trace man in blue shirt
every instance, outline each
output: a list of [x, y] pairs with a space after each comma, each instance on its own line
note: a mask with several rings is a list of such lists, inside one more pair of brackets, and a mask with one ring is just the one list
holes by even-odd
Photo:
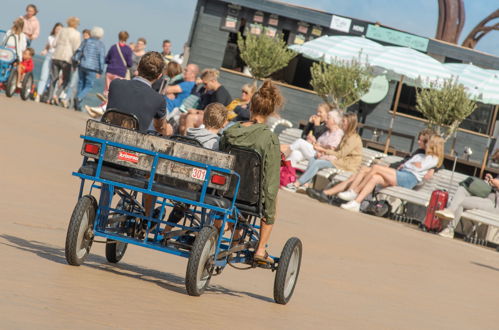
[[175, 108], [180, 107], [184, 99], [188, 97], [195, 85], [195, 81], [197, 76], [199, 72], [199, 67], [195, 64], [190, 64], [185, 67], [183, 75], [183, 81], [175, 85], [169, 86], [166, 87], [166, 97], [167, 107], [168, 113], [171, 113]]

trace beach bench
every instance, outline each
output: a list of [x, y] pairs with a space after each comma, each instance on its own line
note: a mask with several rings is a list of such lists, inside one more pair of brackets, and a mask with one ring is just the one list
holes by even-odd
[[452, 174], [452, 171], [443, 169], [436, 172], [432, 178], [419, 184], [413, 189], [409, 189], [397, 186], [387, 187], [380, 190], [376, 193], [377, 199], [382, 199], [382, 195], [400, 200], [400, 204], [393, 213], [402, 218], [406, 216], [408, 203], [420, 206], [427, 207], [431, 198], [432, 192], [437, 189], [446, 190], [449, 194], [449, 200], [453, 196], [457, 189], [459, 183], [468, 177], [468, 175], [457, 173]]
[[[494, 213], [481, 210], [477, 209], [466, 210], [466, 211], [462, 213], [460, 221], [465, 220], [470, 221], [472, 224], [471, 230], [465, 234], [465, 240], [475, 244], [485, 245], [487, 242], [492, 243], [498, 246], [499, 242], [497, 233], [499, 229], [499, 213]], [[479, 234], [479, 230], [483, 225], [488, 226], [485, 238], [481, 238]]]
[[[285, 129], [280, 133], [278, 137], [280, 142], [280, 144], [290, 144], [297, 140], [297, 139], [301, 138], [302, 133], [302, 129], [294, 128], [290, 127], [290, 128]], [[272, 126], [271, 129], [272, 131]]]

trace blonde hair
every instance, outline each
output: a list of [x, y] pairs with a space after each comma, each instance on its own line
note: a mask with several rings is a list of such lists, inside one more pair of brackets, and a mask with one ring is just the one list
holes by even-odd
[[215, 69], [211, 68], [209, 69], [204, 69], [201, 74], [200, 78], [203, 80], [218, 80], [219, 75], [219, 71]]
[[444, 156], [444, 145], [445, 141], [444, 140], [441, 136], [435, 134], [430, 137], [426, 146], [426, 152], [425, 150], [426, 155], [432, 155], [437, 157], [438, 158], [438, 162], [437, 167], [439, 167], [442, 165]]
[[204, 112], [203, 123], [206, 128], [210, 128], [219, 129], [223, 128], [225, 124], [228, 119], [228, 110], [222, 103], [214, 103], [208, 104], [205, 108]]
[[250, 111], [252, 114], [259, 115], [266, 118], [276, 112], [278, 108], [280, 108], [284, 102], [284, 99], [279, 89], [270, 79], [265, 79], [261, 87], [255, 92], [251, 99], [251, 106]]
[[13, 25], [11, 29], [11, 31], [12, 33], [17, 35], [21, 33], [22, 33], [24, 26], [24, 20], [21, 18], [16, 18], [18, 19], [14, 20]]
[[342, 118], [346, 120], [346, 127], [343, 128], [344, 134], [344, 138], [356, 133], [356, 132], [358, 125], [358, 121], [357, 114], [355, 113], [345, 113]]
[[80, 19], [78, 17], [72, 16], [67, 19], [67, 23], [68, 27], [77, 28], [80, 23]]
[[250, 97], [255, 93], [257, 88], [255, 84], [245, 84], [242, 86], [242, 90], [247, 92]]
[[424, 143], [425, 147], [426, 146], [428, 142], [431, 137], [431, 136], [435, 135], [435, 133], [432, 129], [426, 128], [419, 132], [418, 137], [419, 138], [421, 138]]

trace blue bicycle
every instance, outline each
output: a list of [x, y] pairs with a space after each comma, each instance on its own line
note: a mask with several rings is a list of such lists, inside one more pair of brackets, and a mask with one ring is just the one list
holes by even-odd
[[[18, 85], [18, 80], [17, 69], [15, 65], [16, 63], [22, 61], [18, 57], [14, 49], [6, 46], [10, 37], [0, 44], [0, 87], [4, 87], [7, 97], [11, 97], [19, 90]], [[21, 84], [20, 95], [23, 100], [27, 100], [31, 95], [31, 94], [34, 89], [34, 77], [32, 72], [26, 73]], [[0, 41], [7, 32], [0, 29]]]
[[185, 279], [187, 294], [198, 297], [205, 291], [212, 276], [219, 275], [227, 265], [240, 269], [260, 267], [275, 271], [274, 290], [274, 300], [280, 304], [286, 304], [294, 292], [300, 269], [302, 253], [302, 242], [294, 236], [287, 241], [279, 258], [273, 257], [274, 263], [260, 263], [253, 260], [253, 254], [259, 239], [259, 227], [256, 222], [263, 215], [260, 192], [261, 176], [261, 157], [254, 151], [234, 146], [225, 152], [212, 151], [196, 145], [196, 141], [181, 138], [165, 138], [138, 132], [138, 122], [135, 117], [108, 109], [101, 122], [88, 120], [82, 146], [83, 163], [79, 170], [73, 174], [81, 179], [79, 196], [68, 227], [65, 251], [67, 263], [78, 266], [84, 262], [96, 237], [105, 237], [107, 261], [115, 263], [123, 259], [128, 243], [188, 258]]

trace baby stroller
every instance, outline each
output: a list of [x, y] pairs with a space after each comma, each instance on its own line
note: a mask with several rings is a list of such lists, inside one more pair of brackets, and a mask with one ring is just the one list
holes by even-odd
[[[8, 39], [6, 39], [0, 46], [0, 89], [5, 89], [6, 95], [7, 97], [11, 97], [18, 91], [17, 82], [18, 77], [17, 73], [17, 69], [15, 65], [16, 62], [20, 62], [14, 49], [6, 46]], [[20, 95], [23, 100], [27, 100], [31, 95], [34, 84], [34, 77], [32, 72], [25, 73], [25, 75], [21, 85]], [[3, 39], [3, 35], [7, 32], [0, 29], [0, 40]]]

